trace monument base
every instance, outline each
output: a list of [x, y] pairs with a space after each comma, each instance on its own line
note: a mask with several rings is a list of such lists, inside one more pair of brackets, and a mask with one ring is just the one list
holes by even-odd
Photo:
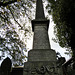
[[47, 61], [36, 61], [32, 62], [26, 62], [24, 65], [23, 75], [63, 75], [62, 68], [57, 67], [56, 62], [53, 62], [49, 61], [51, 62]]
[[55, 50], [49, 49], [33, 49], [29, 51], [28, 54], [28, 61], [31, 61], [29, 62], [34, 61], [56, 61], [56, 54]]
[[49, 49], [33, 49], [32, 51], [31, 49], [28, 53], [28, 62], [25, 62], [24, 66], [23, 75], [63, 75], [62, 69], [61, 66], [59, 66], [58, 62], [57, 64], [56, 54], [55, 50]]

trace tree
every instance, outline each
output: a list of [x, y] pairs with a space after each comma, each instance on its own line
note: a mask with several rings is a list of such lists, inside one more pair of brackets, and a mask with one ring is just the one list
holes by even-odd
[[[24, 42], [21, 41], [18, 35], [15, 31], [11, 30], [13, 31], [9, 30], [5, 32], [5, 38], [4, 36], [0, 37], [0, 49], [2, 56], [0, 57], [5, 57], [5, 54], [9, 55], [8, 56], [12, 58], [13, 64], [15, 66], [19, 65], [23, 65], [23, 63], [25, 59], [26, 56], [25, 55], [23, 52], [23, 51], [27, 50], [24, 48], [26, 47], [24, 43]], [[24, 50], [24, 49], [25, 49], [26, 50]]]
[[50, 10], [47, 12], [51, 13], [50, 12], [52, 13], [54, 23], [56, 24], [54, 34], [55, 32], [56, 37], [55, 41], [57, 41], [61, 47], [65, 47], [65, 48], [69, 49], [70, 52], [72, 49], [73, 55], [72, 55], [75, 63], [75, 48], [74, 43], [75, 45], [75, 38], [74, 40], [75, 36], [75, 29], [74, 25], [75, 15], [75, 1], [73, 0], [48, 0], [49, 2], [48, 6], [46, 7]]
[[[15, 65], [23, 65], [23, 63], [25, 59], [26, 56], [25, 55], [23, 52], [24, 51], [26, 51], [26, 44], [23, 38], [22, 40], [20, 37], [20, 33], [18, 32], [23, 32], [25, 39], [26, 40], [28, 34], [31, 35], [28, 33], [32, 33], [29, 31], [31, 31], [30, 26], [26, 26], [26, 22], [29, 20], [31, 20], [31, 14], [30, 16], [31, 10], [32, 6], [33, 8], [32, 4], [36, 1], [32, 0], [24, 0], [26, 1], [20, 0], [0, 0], [0, 52], [2, 53], [1, 57], [3, 57], [5, 53], [6, 54], [7, 54], [12, 58], [14, 66]], [[24, 22], [23, 20], [24, 18]]]
[[6, 0], [8, 1], [4, 0], [1, 0], [0, 3], [0, 7], [1, 5], [0, 10], [0, 15], [1, 13], [0, 18], [2, 22], [3, 20], [3, 23], [7, 23], [8, 25], [12, 24], [11, 19], [12, 18], [13, 18], [15, 22], [20, 26], [18, 27], [21, 27], [21, 29], [25, 29], [22, 27], [22, 25], [20, 25], [20, 23], [15, 19], [19, 19], [21, 15], [22, 16], [26, 16], [25, 15], [29, 18], [27, 19], [30, 19], [29, 12], [32, 12], [30, 10], [33, 6], [32, 5], [34, 1], [35, 0], [25, 0], [24, 2], [21, 0]]

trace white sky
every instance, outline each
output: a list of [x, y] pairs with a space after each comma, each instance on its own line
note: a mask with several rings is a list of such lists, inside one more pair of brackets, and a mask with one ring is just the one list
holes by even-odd
[[60, 53], [62, 57], [65, 57], [67, 61], [70, 57], [68, 55], [64, 54], [66, 51], [66, 49], [65, 48], [61, 48], [58, 43], [55, 43], [52, 39], [54, 36], [55, 38], [54, 31], [54, 25], [55, 27], [54, 23], [51, 18], [52, 18], [50, 15], [50, 19], [49, 32], [49, 40], [50, 38], [51, 49], [54, 49], [55, 51]]

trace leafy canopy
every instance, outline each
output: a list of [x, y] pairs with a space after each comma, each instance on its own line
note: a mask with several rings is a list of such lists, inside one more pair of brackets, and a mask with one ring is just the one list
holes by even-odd
[[[31, 20], [31, 9], [33, 8], [33, 4], [36, 2], [33, 0], [0, 0], [0, 50], [1, 56], [0, 54], [1, 59], [6, 56], [12, 57], [11, 58], [13, 62], [13, 65], [17, 66], [18, 65], [23, 65], [23, 61], [24, 62], [26, 57], [24, 53], [26, 50], [26, 40], [31, 33], [31, 27], [28, 25], [27, 24], [28, 21]], [[22, 34], [24, 35], [21, 35]]]
[[75, 42], [73, 38], [73, 41], [72, 40], [72, 33], [73, 35], [75, 31], [74, 26], [75, 15], [74, 17], [75, 13], [74, 15], [75, 11], [75, 1], [73, 0], [48, 0], [49, 3], [46, 8], [48, 9], [49, 14], [52, 14], [53, 18], [53, 20], [56, 25], [54, 29], [54, 32], [56, 36], [56, 40], [55, 38], [54, 41], [58, 42], [61, 47], [64, 47], [67, 48], [70, 52], [73, 45], [73, 43], [72, 42], [74, 41]]

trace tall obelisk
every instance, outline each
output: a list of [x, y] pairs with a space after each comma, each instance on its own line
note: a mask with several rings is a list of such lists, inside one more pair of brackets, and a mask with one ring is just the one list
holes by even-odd
[[[50, 61], [56, 59], [55, 56], [56, 58], [55, 54], [51, 53], [53, 52], [56, 53], [52, 50], [51, 49], [49, 41], [48, 32], [49, 23], [49, 19], [48, 21], [45, 17], [43, 5], [42, 0], [37, 0], [36, 3], [36, 11], [35, 18], [36, 19], [32, 20], [32, 29], [34, 33], [33, 44], [33, 49], [32, 50], [28, 52], [28, 61]], [[52, 57], [54, 58], [51, 58]]]
[[33, 45], [33, 49], [50, 49], [50, 45], [48, 35], [48, 34], [47, 30], [48, 32], [49, 20], [46, 19], [45, 16], [43, 7], [42, 0], [37, 0], [36, 5], [36, 11], [35, 20], [32, 21], [32, 28], [34, 32], [34, 36]]
[[28, 52], [28, 60], [29, 61], [25, 62], [24, 66], [23, 75], [58, 75], [58, 74], [56, 70], [56, 52], [53, 50], [52, 50], [50, 46], [48, 34], [49, 20], [48, 21], [45, 17], [43, 6], [42, 0], [37, 0], [36, 3], [36, 11], [35, 18], [36, 19], [32, 20], [32, 29], [34, 33], [33, 44], [33, 49]]

